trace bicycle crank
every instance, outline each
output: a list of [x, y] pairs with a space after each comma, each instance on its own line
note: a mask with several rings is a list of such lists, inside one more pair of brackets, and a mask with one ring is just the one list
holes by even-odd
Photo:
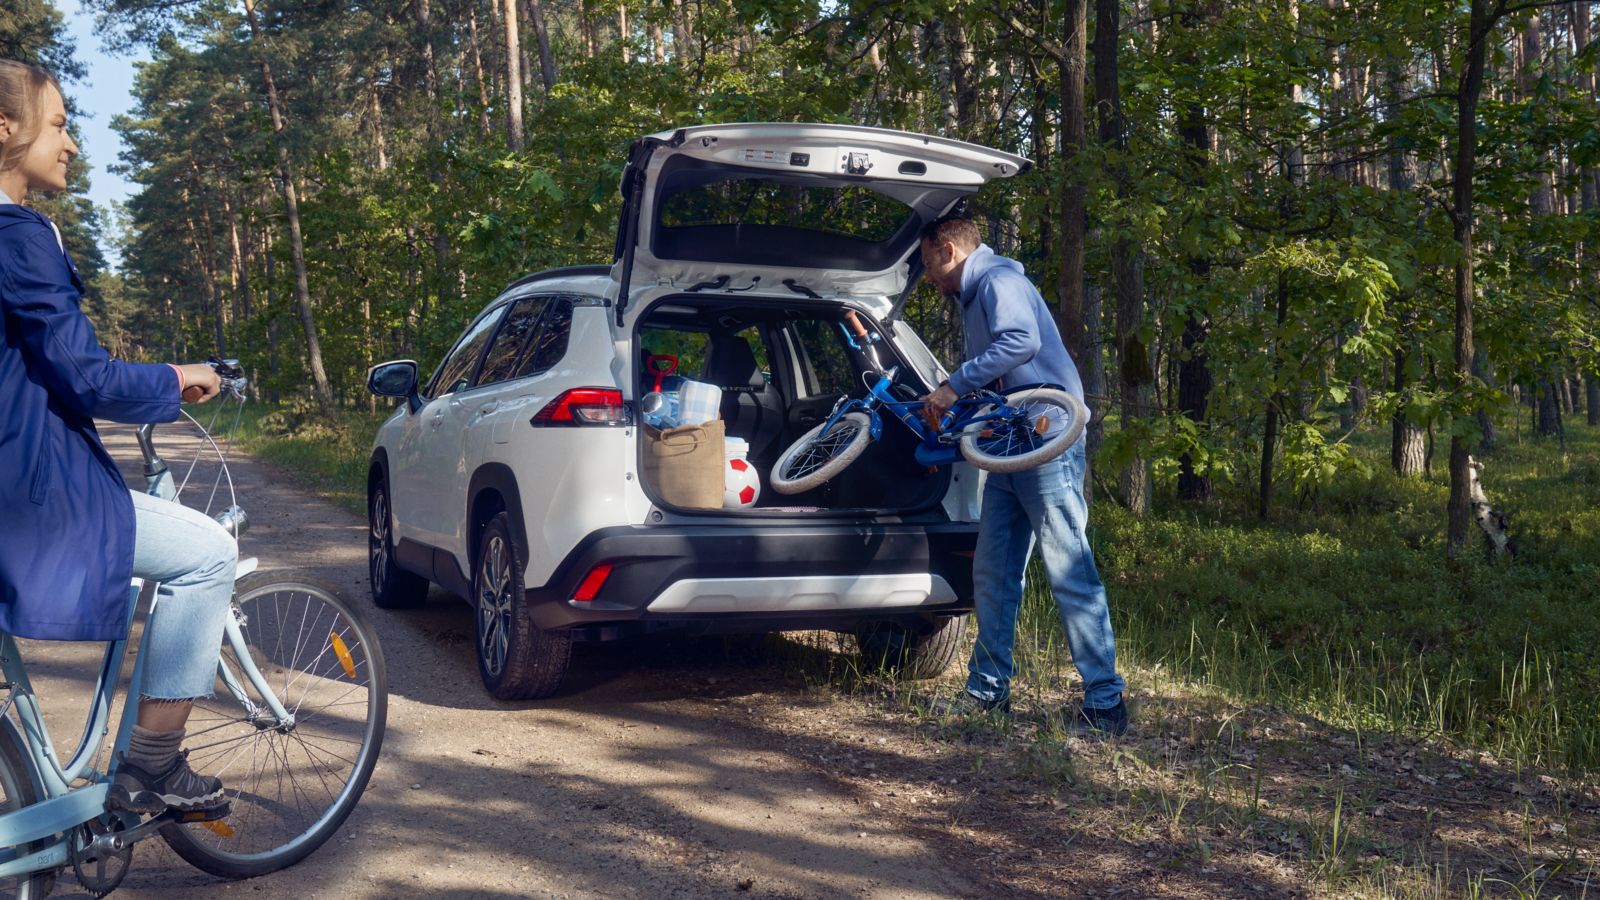
[[69, 856], [76, 877], [86, 891], [97, 898], [106, 896], [120, 884], [131, 868], [133, 846], [119, 823], [107, 826], [104, 822], [94, 821], [75, 828], [69, 843]]

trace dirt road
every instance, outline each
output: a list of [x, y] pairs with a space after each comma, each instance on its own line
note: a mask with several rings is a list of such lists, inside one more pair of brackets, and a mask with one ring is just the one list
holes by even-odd
[[[187, 867], [156, 838], [137, 847], [134, 871], [116, 897], [172, 899], [223, 896], [332, 897], [688, 897], [734, 895], [762, 897], [952, 897], [985, 893], [950, 867], [924, 837], [896, 825], [863, 790], [860, 773], [894, 750], [878, 737], [801, 735], [773, 723], [806, 716], [804, 681], [781, 667], [732, 659], [721, 642], [662, 640], [578, 646], [569, 688], [552, 701], [510, 704], [493, 701], [482, 691], [474, 662], [469, 609], [461, 602], [438, 591], [424, 610], [379, 611], [368, 604], [364, 521], [349, 512], [318, 499], [247, 456], [235, 455], [232, 474], [253, 523], [240, 548], [268, 568], [304, 568], [337, 584], [367, 609], [382, 638], [391, 684], [387, 739], [373, 782], [341, 833], [304, 863], [288, 871], [246, 882], [223, 883]], [[33, 643], [28, 648], [59, 744], [73, 745], [100, 647]], [[138, 460], [130, 429], [109, 426], [103, 435], [135, 484]], [[51, 896], [87, 897], [68, 873]], [[856, 778], [836, 777], [821, 760], [848, 760]]]

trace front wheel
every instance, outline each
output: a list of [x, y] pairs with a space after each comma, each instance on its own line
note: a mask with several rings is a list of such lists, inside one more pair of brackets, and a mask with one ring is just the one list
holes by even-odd
[[1087, 408], [1077, 398], [1063, 390], [1047, 387], [1033, 387], [1008, 392], [999, 402], [991, 402], [979, 408], [977, 416], [995, 416], [1003, 407], [1015, 410], [1014, 414], [972, 421], [963, 428], [959, 444], [963, 455], [974, 466], [994, 473], [1011, 473], [1034, 468], [1061, 455], [1079, 439], [1089, 418]]
[[807, 432], [782, 454], [772, 470], [769, 481], [774, 490], [786, 495], [795, 494], [818, 487], [840, 473], [862, 454], [871, 438], [871, 419], [866, 413], [856, 411], [843, 414], [829, 429], [826, 421]]
[[[196, 700], [187, 729], [188, 762], [197, 773], [221, 778], [230, 807], [229, 817], [217, 822], [163, 825], [161, 835], [179, 856], [195, 867], [222, 878], [249, 878], [297, 864], [331, 837], [356, 805], [376, 764], [386, 725], [387, 687], [385, 662], [375, 633], [350, 602], [324, 581], [298, 573], [255, 572], [236, 582], [234, 603], [242, 642], [223, 641], [220, 682], [213, 697]], [[293, 721], [280, 722], [245, 672], [246, 655]]]
[[423, 605], [429, 589], [429, 580], [400, 568], [395, 558], [389, 488], [386, 477], [380, 476], [369, 492], [369, 580], [372, 599], [377, 607], [387, 609], [410, 608]]

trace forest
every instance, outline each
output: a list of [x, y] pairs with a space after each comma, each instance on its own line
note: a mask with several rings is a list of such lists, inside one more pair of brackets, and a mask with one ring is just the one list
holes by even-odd
[[[410, 357], [431, 368], [473, 315], [515, 277], [553, 265], [612, 262], [621, 170], [631, 140], [678, 125], [736, 121], [838, 121], [949, 136], [1029, 156], [1035, 168], [982, 193], [973, 209], [996, 250], [1020, 260], [1051, 302], [1091, 399], [1096, 535], [1120, 633], [1134, 656], [1236, 690], [1317, 705], [1331, 714], [1448, 735], [1542, 764], [1600, 765], [1600, 661], [1591, 600], [1600, 581], [1600, 114], [1596, 4], [1587, 0], [1026, 0], [1008, 5], [941, 0], [670, 0], [83, 0], [108, 47], [144, 51], [119, 163], [140, 189], [124, 208], [100, 212], [76, 193], [47, 201], [92, 283], [87, 305], [107, 346], [124, 358], [189, 361], [216, 354], [241, 358], [271, 403], [367, 436], [377, 404], [362, 388], [368, 365]], [[0, 56], [39, 60], [72, 84], [90, 71], [93, 48], [73, 47], [51, 0], [11, 0], [0, 13]], [[924, 285], [908, 315], [948, 363], [960, 358], [959, 315]], [[1473, 511], [1475, 462], [1491, 502], [1509, 508], [1517, 558], [1487, 558]], [[118, 247], [122, 265], [110, 269], [96, 244]]]

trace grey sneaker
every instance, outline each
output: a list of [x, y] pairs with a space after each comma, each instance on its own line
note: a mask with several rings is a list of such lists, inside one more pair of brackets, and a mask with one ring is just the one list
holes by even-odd
[[966, 690], [962, 690], [952, 697], [934, 699], [930, 704], [929, 711], [931, 715], [963, 717], [984, 714], [995, 714], [1007, 717], [1011, 716], [1011, 705], [1009, 696], [995, 700], [987, 700], [977, 697]]
[[111, 807], [144, 814], [156, 814], [171, 808], [181, 811], [201, 811], [215, 809], [226, 804], [220, 779], [196, 774], [187, 763], [187, 751], [183, 751], [164, 772], [152, 774], [124, 757], [114, 778], [110, 794]]

